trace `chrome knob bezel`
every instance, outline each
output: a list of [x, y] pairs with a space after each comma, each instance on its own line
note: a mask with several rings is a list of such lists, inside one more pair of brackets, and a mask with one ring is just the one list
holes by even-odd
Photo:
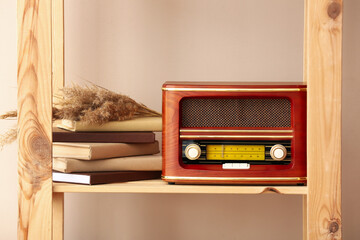
[[[195, 144], [188, 144], [190, 145], [186, 146], [185, 151], [185, 156], [190, 160], [196, 160], [200, 157], [201, 153], [201, 149], [199, 145]], [[194, 156], [192, 156], [189, 154], [190, 150], [193, 150], [194, 148], [197, 152], [198, 153]]]
[[[286, 146], [284, 146], [280, 144], [275, 144], [277, 145], [272, 146], [270, 150], [270, 155], [273, 160], [277, 161], [281, 161], [285, 159], [287, 155], [287, 151], [285, 147]], [[281, 158], [279, 158], [275, 156], [275, 151], [277, 150], [282, 150], [284, 154], [283, 155]]]

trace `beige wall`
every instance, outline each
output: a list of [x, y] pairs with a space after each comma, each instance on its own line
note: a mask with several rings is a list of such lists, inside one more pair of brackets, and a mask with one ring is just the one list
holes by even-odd
[[[288, 81], [301, 81], [302, 74], [303, 1], [273, 0], [150, 0], [104, 0], [65, 0], [66, 83], [87, 80], [130, 96], [157, 110], [161, 110], [161, 84], [167, 80]], [[238, 195], [139, 194], [65, 194], [65, 239], [238, 239], [255, 240], [262, 239], [285, 240], [302, 240], [301, 196], [262, 195], [258, 196]], [[360, 193], [351, 191], [359, 182], [360, 162], [355, 158], [357, 151], [354, 139], [360, 135], [360, 129], [355, 126], [360, 115], [358, 94], [360, 87], [356, 77], [360, 74], [359, 65], [360, 48], [358, 43], [360, 39], [359, 17], [360, 3], [355, 0], [345, 0], [344, 36], [343, 159], [343, 207], [344, 239], [359, 239], [360, 235], [356, 228], [360, 213], [355, 207], [360, 201]], [[16, 107], [16, 1], [4, 0], [0, 2], [1, 29], [0, 48], [0, 113]], [[1, 239], [14, 239], [16, 232], [16, 146], [12, 145], [0, 152], [0, 159], [3, 163], [0, 175], [0, 183], [3, 190], [0, 199], [0, 209]], [[1, 130], [14, 123], [0, 122]]]
[[[17, 27], [16, 22], [16, 1], [10, 0], [5, 1], [0, 1], [0, 30], [1, 34], [0, 41], [0, 113], [3, 113], [9, 110], [15, 110], [17, 106], [17, 101], [16, 97], [17, 93], [16, 72], [17, 72], [16, 60], [17, 56], [16, 49], [17, 44], [16, 39], [16, 31]], [[17, 221], [17, 147], [15, 143], [6, 147], [0, 153], [0, 186], [1, 190], [0, 197], [0, 239], [16, 239]], [[7, 128], [13, 127], [17, 122], [13, 120], [0, 121], [0, 133], [4, 133]]]

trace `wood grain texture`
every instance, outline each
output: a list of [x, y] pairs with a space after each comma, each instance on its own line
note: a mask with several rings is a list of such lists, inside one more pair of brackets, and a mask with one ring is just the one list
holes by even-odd
[[64, 193], [53, 193], [53, 221], [52, 225], [53, 233], [53, 240], [63, 240], [64, 238]]
[[305, 23], [306, 35], [304, 68], [306, 80], [308, 85], [308, 137], [307, 148], [308, 170], [307, 231], [308, 240], [342, 239], [341, 228], [342, 224], [341, 219], [341, 86], [342, 64], [342, 0], [306, 0]]
[[52, 120], [51, 79], [51, 0], [17, 0], [18, 10], [18, 70], [17, 74], [18, 84], [18, 136], [19, 148], [18, 171], [19, 188], [18, 197], [18, 239], [51, 239], [52, 209], [51, 151], [51, 124]]
[[60, 95], [59, 90], [63, 88], [64, 84], [64, 0], [53, 0], [52, 3], [52, 56], [53, 88], [53, 100], [55, 104], [58, 100]]
[[170, 185], [161, 180], [145, 180], [143, 181], [137, 181], [131, 182], [96, 185], [91, 186], [74, 184], [60, 183], [54, 183], [54, 192], [89, 192], [112, 193], [178, 193], [201, 194], [256, 194], [267, 193], [290, 194], [307, 195], [307, 186], [245, 186], [223, 185], [216, 186], [210, 185]]
[[[53, 0], [52, 3], [52, 69], [52, 89], [53, 103], [57, 103], [60, 99], [59, 96], [61, 96], [59, 92], [64, 86], [64, 0]], [[64, 240], [64, 193], [53, 193], [52, 206], [53, 213], [52, 220], [52, 230], [53, 240]]]

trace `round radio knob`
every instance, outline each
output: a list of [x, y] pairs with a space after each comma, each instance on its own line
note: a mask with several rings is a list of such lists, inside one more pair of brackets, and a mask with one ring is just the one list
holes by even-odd
[[284, 160], [287, 154], [287, 150], [286, 149], [283, 145], [279, 144], [277, 144], [273, 146], [270, 150], [270, 155], [273, 160], [275, 160], [279, 161]]
[[185, 156], [190, 160], [196, 160], [200, 157], [201, 153], [201, 150], [199, 145], [195, 144], [189, 144], [185, 149]]

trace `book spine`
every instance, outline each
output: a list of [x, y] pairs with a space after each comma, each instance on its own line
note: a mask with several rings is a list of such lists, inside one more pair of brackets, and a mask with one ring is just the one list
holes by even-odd
[[132, 120], [116, 121], [109, 122], [102, 125], [89, 125], [82, 122], [74, 122], [67, 120], [62, 120], [62, 124], [56, 125], [61, 128], [73, 131], [89, 131], [87, 132], [116, 131], [143, 131], [162, 132], [162, 117], [145, 117], [143, 118], [136, 118]]
[[85, 161], [76, 159], [53, 158], [53, 169], [57, 171], [69, 173], [76, 172], [114, 171], [162, 171], [162, 159], [160, 155], [149, 155], [147, 156], [116, 158], [100, 160], [89, 161]]
[[53, 131], [53, 142], [84, 142], [93, 143], [97, 142], [108, 143], [150, 143], [155, 141], [155, 134], [152, 132], [106, 132], [108, 133], [100, 132], [59, 132]]
[[141, 155], [154, 154], [159, 153], [159, 144], [156, 140], [155, 142], [142, 144], [143, 143], [125, 144], [125, 143], [120, 146], [116, 146], [116, 145], [106, 148], [103, 146], [92, 147], [91, 150], [91, 156], [89, 160], [97, 160], [107, 158], [121, 157], [134, 156]]
[[161, 173], [160, 171], [156, 171], [142, 172], [132, 171], [134, 172], [122, 172], [121, 174], [111, 175], [98, 175], [90, 176], [90, 185], [102, 184], [107, 183], [116, 183], [114, 182], [121, 183], [119, 182], [137, 181], [142, 180], [157, 179], [161, 177]]

